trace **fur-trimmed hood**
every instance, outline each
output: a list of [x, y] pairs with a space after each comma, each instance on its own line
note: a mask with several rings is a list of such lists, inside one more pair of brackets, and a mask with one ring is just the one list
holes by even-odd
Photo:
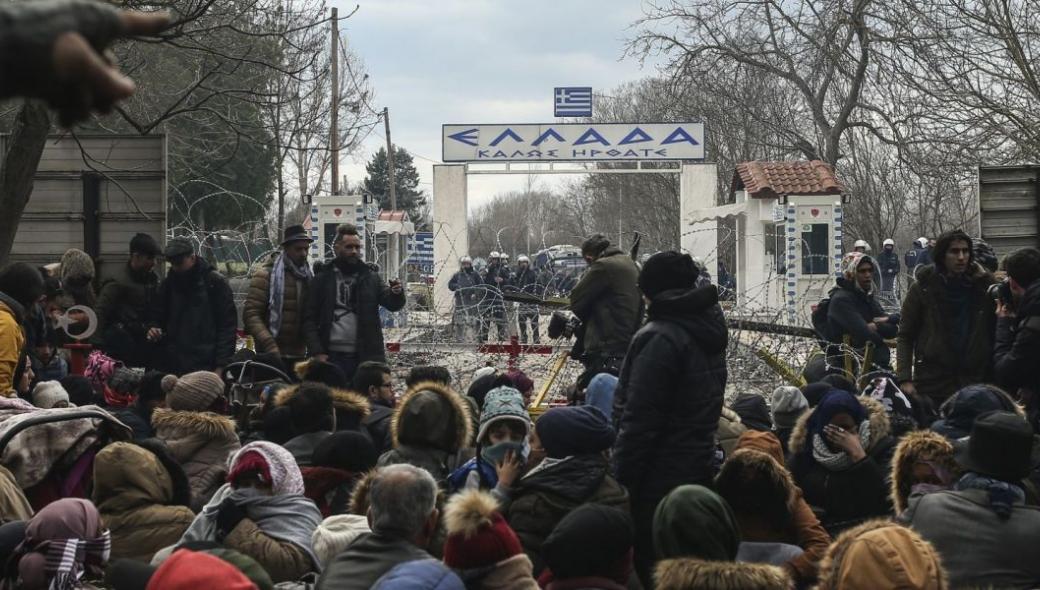
[[348, 508], [348, 513], [356, 515], [367, 515], [370, 505], [369, 501], [371, 486], [378, 469], [371, 469], [360, 477], [355, 483], [350, 498]]
[[[883, 405], [878, 401], [868, 397], [858, 396], [856, 398], [862, 405], [866, 411], [870, 425], [871, 439], [864, 451], [869, 454], [879, 442], [891, 434], [891, 424]], [[803, 451], [808, 443], [807, 422], [814, 412], [810, 411], [802, 414], [798, 419], [792, 431], [789, 441], [789, 449], [792, 454], [797, 454]]]
[[708, 590], [787, 590], [794, 587], [789, 577], [781, 568], [762, 564], [710, 561], [686, 558], [663, 560], [655, 566], [656, 590], [686, 590], [694, 588]]
[[[346, 389], [330, 388], [332, 393], [333, 405], [338, 414], [347, 413], [359, 415], [363, 419], [371, 413], [371, 404], [367, 398], [355, 392]], [[278, 391], [273, 401], [275, 408], [288, 404], [289, 400], [297, 395], [299, 388], [299, 383], [282, 388]]]
[[929, 461], [944, 470], [952, 482], [960, 470], [953, 458], [954, 449], [951, 443], [943, 436], [934, 432], [925, 430], [910, 432], [901, 439], [896, 448], [892, 462], [890, 498], [896, 515], [902, 513], [907, 507], [911, 489], [914, 483], [912, 470], [915, 464], [922, 461]]
[[443, 451], [453, 453], [469, 445], [472, 429], [469, 410], [462, 397], [451, 389], [439, 383], [429, 381], [415, 384], [399, 401], [392, 417], [391, 430], [394, 448], [404, 445], [423, 447], [434, 447]]
[[885, 519], [878, 519], [866, 522], [842, 533], [829, 548], [820, 565], [818, 590], [852, 590], [872, 588], [902, 588], [926, 590], [944, 590], [948, 587], [946, 574], [941, 564], [940, 558], [934, 547], [913, 530]]
[[201, 435], [210, 439], [233, 440], [237, 442], [238, 438], [234, 421], [229, 417], [210, 412], [178, 411], [167, 408], [157, 408], [152, 415], [152, 425], [157, 433], [161, 432], [166, 433], [158, 436], [166, 442], [168, 435], [178, 432]]

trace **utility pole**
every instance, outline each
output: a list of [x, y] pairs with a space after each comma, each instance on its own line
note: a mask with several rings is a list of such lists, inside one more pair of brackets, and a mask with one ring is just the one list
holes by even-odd
[[391, 134], [388, 107], [384, 107], [383, 115], [385, 128], [385, 133], [387, 145], [387, 155], [388, 177], [390, 204], [390, 210], [396, 210], [397, 206], [396, 195], [395, 166], [395, 161], [393, 145], [391, 139]]
[[331, 47], [331, 84], [332, 88], [331, 103], [330, 134], [331, 169], [331, 195], [339, 195], [339, 131], [338, 127], [339, 93], [339, 73], [338, 69], [339, 47], [338, 14], [337, 8], [333, 7], [331, 11], [332, 30]]
[[[384, 107], [382, 114], [384, 120], [385, 134], [387, 145], [387, 177], [391, 214], [397, 210], [395, 165], [394, 150], [391, 138], [389, 115], [388, 107]], [[400, 272], [399, 255], [402, 237], [400, 233], [396, 234], [390, 234], [389, 239], [388, 266], [391, 266], [390, 273], [394, 278], [400, 278]]]

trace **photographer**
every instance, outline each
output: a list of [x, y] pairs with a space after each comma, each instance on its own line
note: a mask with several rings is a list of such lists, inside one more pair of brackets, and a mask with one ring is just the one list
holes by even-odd
[[583, 324], [583, 337], [581, 341], [584, 351], [582, 362], [587, 370], [599, 372], [602, 368], [617, 367], [623, 358], [633, 335], [639, 327], [642, 313], [642, 303], [637, 283], [639, 270], [628, 254], [615, 247], [601, 234], [594, 234], [582, 244], [582, 255], [588, 264], [588, 268], [570, 294], [570, 308]]
[[996, 381], [1011, 393], [1018, 391], [1023, 395], [1031, 421], [1035, 422], [1037, 411], [1037, 400], [1033, 396], [1040, 391], [1040, 375], [1036, 370], [1036, 364], [1040, 357], [1040, 251], [1035, 248], [1024, 248], [1011, 253], [1004, 262], [1008, 277], [997, 304], [997, 320], [994, 365]]

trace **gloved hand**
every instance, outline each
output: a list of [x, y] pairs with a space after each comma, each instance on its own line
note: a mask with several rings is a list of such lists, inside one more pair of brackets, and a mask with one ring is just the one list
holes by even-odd
[[244, 507], [240, 506], [229, 498], [222, 501], [218, 509], [216, 520], [217, 536], [217, 541], [222, 542], [247, 515]]

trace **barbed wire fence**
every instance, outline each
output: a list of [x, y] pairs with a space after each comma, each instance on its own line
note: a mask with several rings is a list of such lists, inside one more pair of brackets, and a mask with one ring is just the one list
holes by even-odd
[[[384, 337], [388, 345], [388, 360], [397, 375], [403, 378], [413, 366], [440, 365], [451, 371], [454, 386], [464, 393], [477, 369], [488, 366], [519, 369], [534, 380], [536, 394], [551, 380], [544, 401], [550, 404], [562, 402], [584, 368], [574, 359], [561, 360], [574, 344], [570, 338], [548, 339], [546, 331], [550, 316], [559, 306], [504, 301], [501, 292], [482, 285], [456, 296], [450, 311], [438, 311], [433, 304], [433, 285], [424, 282], [407, 284], [407, 306], [399, 313], [384, 312]], [[822, 353], [818, 342], [804, 334], [760, 331], [731, 325], [727, 355], [728, 375], [727, 400], [748, 393], [768, 396], [776, 386], [793, 383], [813, 356]], [[257, 227], [205, 231], [193, 228], [189, 222], [170, 228], [169, 237], [187, 237], [196, 244], [201, 255], [215, 262], [218, 269], [227, 274], [240, 311], [252, 273], [279, 250]], [[790, 308], [770, 306], [768, 292], [782, 285], [783, 269], [773, 267], [763, 283], [745, 286], [740, 304], [732, 300], [721, 303], [728, 318], [781, 326], [810, 327], [811, 302], [802, 294], [794, 306], [796, 315], [792, 323]], [[516, 346], [511, 343], [519, 337], [518, 320], [521, 311], [529, 312], [538, 311], [541, 346]], [[566, 294], [558, 274], [525, 293], [543, 299]], [[718, 245], [715, 251], [690, 253], [703, 259], [735, 247], [737, 232], [720, 226], [717, 230]], [[451, 243], [450, 252], [436, 252], [436, 260], [458, 259], [467, 254]], [[834, 274], [820, 278], [820, 290], [825, 295], [834, 285]], [[863, 361], [862, 352], [840, 344], [841, 352], [850, 354], [857, 365]], [[434, 281], [449, 280], [443, 265], [438, 265]], [[384, 278], [397, 275], [402, 269], [380, 269]], [[899, 284], [908, 285], [909, 273], [904, 272]], [[767, 233], [762, 241], [776, 240], [777, 235]], [[684, 238], [702, 230], [683, 231]], [[435, 238], [445, 230], [434, 227]], [[566, 277], [576, 283], [578, 275]], [[515, 259], [510, 266], [515, 272]]]

